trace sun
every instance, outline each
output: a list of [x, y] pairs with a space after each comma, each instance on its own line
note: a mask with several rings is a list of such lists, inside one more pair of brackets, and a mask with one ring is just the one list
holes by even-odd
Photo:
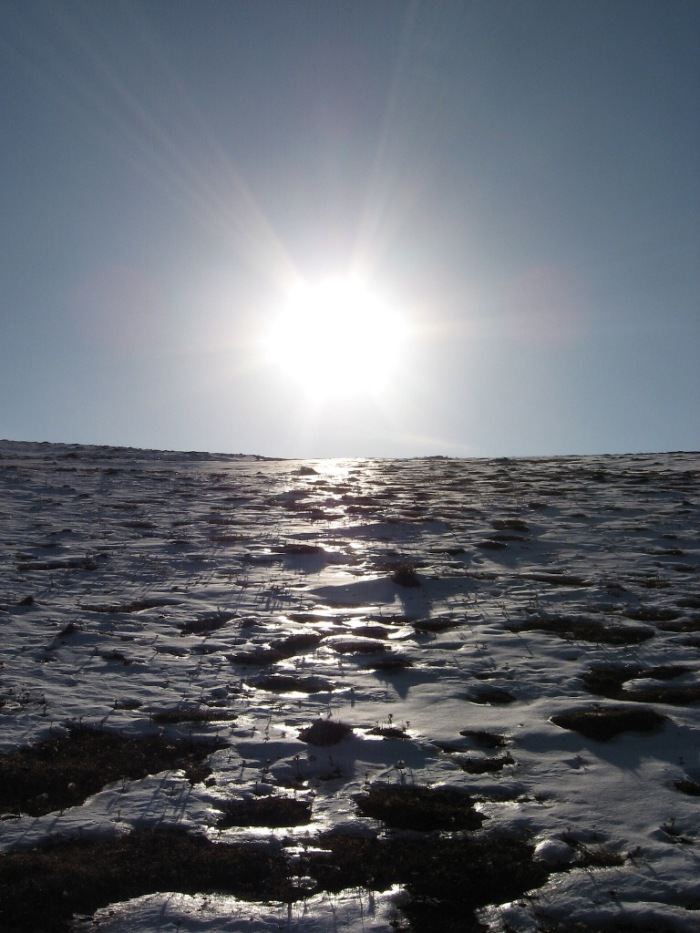
[[361, 281], [353, 277], [328, 278], [315, 284], [301, 283], [292, 289], [282, 310], [274, 322], [267, 339], [269, 361], [317, 399], [365, 394], [375, 394], [388, 384], [396, 370], [405, 333], [405, 323], [399, 313], [385, 304]]

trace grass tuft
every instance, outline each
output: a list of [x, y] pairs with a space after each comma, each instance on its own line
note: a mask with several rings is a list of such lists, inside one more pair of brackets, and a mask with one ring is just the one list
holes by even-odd
[[433, 830], [455, 830], [476, 829], [482, 825], [484, 817], [474, 809], [472, 798], [460, 790], [449, 788], [433, 788], [411, 785], [393, 785], [377, 783], [370, 786], [366, 793], [354, 796], [355, 801], [362, 815], [379, 820], [391, 828], [426, 831]]
[[552, 717], [551, 721], [562, 728], [571, 730], [598, 741], [607, 741], [622, 733], [631, 731], [635, 732], [652, 733], [660, 731], [668, 719], [651, 708], [608, 706], [591, 709], [570, 711]]
[[308, 694], [323, 692], [331, 692], [334, 688], [333, 684], [324, 678], [316, 676], [302, 676], [291, 674], [271, 674], [252, 681], [252, 685], [259, 689], [279, 693], [296, 692]]
[[471, 755], [464, 755], [456, 754], [450, 757], [464, 772], [471, 774], [477, 774], [494, 773], [503, 770], [506, 766], [513, 765], [516, 761], [509, 755], [494, 757], [486, 757], [482, 758]]
[[180, 629], [181, 635], [196, 635], [201, 637], [205, 637], [211, 633], [222, 628], [236, 616], [231, 613], [215, 613], [210, 615], [191, 620], [182, 625]]
[[577, 640], [617, 646], [639, 644], [653, 637], [657, 633], [653, 627], [640, 624], [624, 624], [616, 622], [607, 622], [581, 615], [579, 616], [544, 617], [536, 616], [514, 626], [508, 626], [514, 631], [542, 631], [566, 640]]
[[690, 796], [700, 797], [700, 783], [689, 779], [685, 779], [674, 782], [674, 787], [679, 791]]
[[479, 729], [466, 729], [460, 731], [460, 735], [471, 739], [482, 747], [492, 749], [505, 747], [507, 743], [505, 736], [501, 734]]
[[221, 805], [223, 814], [217, 823], [218, 828], [241, 827], [289, 827], [310, 823], [312, 806], [307, 802], [291, 797], [270, 795], [258, 798], [230, 800]]
[[299, 734], [299, 738], [306, 743], [319, 747], [331, 746], [336, 744], [352, 733], [352, 727], [345, 723], [337, 720], [329, 719], [317, 719], [312, 725], [302, 730]]
[[412, 588], [418, 587], [422, 584], [414, 566], [409, 563], [403, 563], [395, 567], [389, 578], [396, 584], [403, 587]]
[[166, 725], [188, 723], [205, 723], [227, 721], [233, 721], [237, 719], [236, 715], [226, 710], [207, 707], [178, 707], [171, 709], [167, 709], [154, 712], [151, 717], [153, 722], [160, 725]]
[[516, 697], [511, 693], [501, 688], [489, 686], [480, 686], [469, 692], [464, 698], [470, 702], [483, 705], [507, 705], [516, 701]]
[[[663, 665], [647, 668], [637, 665], [627, 664], [613, 665], [615, 664], [593, 666], [581, 676], [587, 690], [593, 694], [610, 698], [646, 703], [663, 703], [673, 705], [686, 705], [700, 700], [700, 685], [671, 685], [667, 686], [664, 682], [692, 672], [692, 668], [681, 664]], [[640, 678], [661, 681], [658, 685], [650, 684], [629, 689], [624, 686], [625, 682]]]

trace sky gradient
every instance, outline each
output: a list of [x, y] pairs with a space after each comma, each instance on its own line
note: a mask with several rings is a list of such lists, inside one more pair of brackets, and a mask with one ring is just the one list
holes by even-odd
[[[3, 218], [0, 248], [0, 434], [1, 438], [289, 456], [544, 455], [700, 449], [700, 5], [690, 0], [459, 0], [455, 2], [260, 0], [114, 0], [110, 3], [8, 0], [0, 7], [0, 192]], [[392, 378], [379, 390], [347, 396], [303, 391], [291, 372], [270, 360], [264, 341], [294, 281], [315, 282], [352, 273], [406, 322]]]

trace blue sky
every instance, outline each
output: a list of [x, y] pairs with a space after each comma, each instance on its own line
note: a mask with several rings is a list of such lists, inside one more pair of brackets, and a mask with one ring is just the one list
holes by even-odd
[[[110, 3], [8, 0], [0, 7], [0, 191], [3, 220], [0, 245], [0, 436], [10, 438], [293, 456], [530, 455], [700, 449], [700, 6], [691, 0], [467, 0], [426, 2], [297, 0], [114, 0]], [[270, 359], [266, 342], [295, 282], [314, 283], [358, 275], [379, 304], [401, 314], [390, 378], [378, 389], [328, 392], [329, 366], [313, 389], [294, 375], [309, 366], [295, 346], [285, 367]], [[340, 362], [345, 341], [319, 351]]]

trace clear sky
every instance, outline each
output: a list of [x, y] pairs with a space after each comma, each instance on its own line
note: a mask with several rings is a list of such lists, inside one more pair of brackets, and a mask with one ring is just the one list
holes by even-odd
[[149, 0], [3, 0], [0, 14], [0, 438], [290, 456], [539, 455], [700, 449], [700, 3], [693, 0]]

